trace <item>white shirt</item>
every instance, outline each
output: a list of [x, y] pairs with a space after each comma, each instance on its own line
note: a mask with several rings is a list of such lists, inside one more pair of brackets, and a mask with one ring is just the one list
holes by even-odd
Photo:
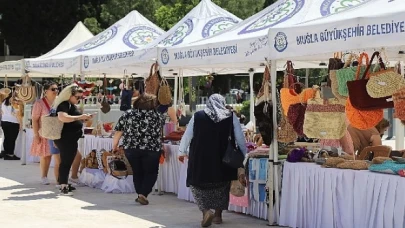
[[3, 102], [1, 106], [2, 116], [2, 121], [14, 123], [19, 123], [17, 118], [16, 115], [15, 111], [11, 104], [8, 106], [5, 105], [5, 102]]

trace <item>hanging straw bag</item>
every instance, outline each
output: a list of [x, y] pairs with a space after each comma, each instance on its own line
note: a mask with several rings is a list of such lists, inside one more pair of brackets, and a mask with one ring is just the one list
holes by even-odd
[[32, 83], [30, 77], [27, 75], [22, 78], [23, 82], [21, 86], [19, 88], [17, 94], [17, 98], [23, 102], [25, 103], [29, 103], [35, 100], [36, 98], [36, 87], [32, 85]]
[[157, 96], [158, 94], [160, 84], [160, 80], [158, 74], [158, 65], [159, 64], [155, 63], [151, 66], [149, 77], [145, 80], [145, 93], [151, 94]]
[[363, 130], [369, 129], [376, 126], [383, 118], [384, 114], [383, 109], [371, 110], [360, 110], [355, 108], [351, 103], [350, 99], [347, 99], [345, 107], [346, 115], [347, 118], [350, 124], [354, 127], [358, 129]]
[[11, 89], [9, 88], [8, 87], [7, 75], [5, 75], [4, 82], [4, 88], [0, 89], [0, 94], [4, 96], [5, 97], [6, 97], [11, 93]]
[[257, 99], [254, 108], [254, 114], [256, 119], [256, 123], [263, 140], [266, 145], [271, 145], [273, 138], [273, 115], [271, 97], [270, 90], [271, 86], [270, 81], [270, 72], [268, 66], [266, 66], [265, 71], [263, 75], [263, 81], [261, 89], [261, 93], [259, 92], [258, 96], [261, 95]]
[[345, 119], [345, 108], [338, 99], [329, 99], [325, 100], [320, 97], [320, 92], [318, 91], [313, 99], [309, 100], [308, 99], [308, 103], [305, 115], [304, 125], [303, 127], [305, 135], [310, 138], [327, 139], [340, 139], [344, 136], [346, 128]]
[[400, 89], [405, 86], [405, 80], [403, 76], [399, 74], [393, 69], [385, 69], [385, 66], [380, 56], [379, 57], [379, 61], [381, 66], [380, 71], [375, 72], [370, 74], [370, 78], [366, 85], [367, 93], [373, 98], [379, 98], [391, 96]]
[[[366, 86], [368, 82], [369, 75], [369, 71], [374, 58], [379, 56], [379, 52], [374, 52], [369, 64], [364, 72], [362, 77], [360, 79], [360, 73], [362, 58], [365, 57], [367, 58], [367, 54], [364, 53], [360, 55], [359, 64], [356, 74], [356, 80], [347, 82], [347, 86], [349, 91], [349, 99], [351, 103], [356, 109], [363, 110], [372, 110], [389, 108], [393, 108], [394, 106], [391, 96], [387, 97], [376, 98], [372, 98], [367, 92]], [[380, 67], [383, 68], [385, 67], [380, 59]]]
[[106, 78], [106, 74], [104, 74], [104, 95], [103, 99], [101, 103], [101, 107], [100, 109], [104, 114], [108, 113], [111, 109], [109, 102], [107, 101], [106, 94], [107, 93], [106, 86], [107, 83]]
[[164, 105], [169, 105], [172, 101], [172, 94], [170, 86], [168, 84], [167, 80], [164, 78], [163, 78], [160, 84], [160, 85], [158, 93], [158, 98], [159, 104]]
[[394, 117], [399, 119], [401, 120], [405, 120], [405, 88], [402, 88], [395, 93], [393, 94], [394, 110], [395, 110]]

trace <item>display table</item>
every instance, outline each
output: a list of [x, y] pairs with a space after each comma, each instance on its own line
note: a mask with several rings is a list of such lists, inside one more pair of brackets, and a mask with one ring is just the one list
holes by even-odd
[[404, 192], [405, 186], [405, 178], [395, 175], [374, 173], [369, 171], [361, 171], [334, 169], [323, 168], [316, 164], [304, 163], [291, 163], [285, 162], [284, 166], [280, 215], [280, 225], [291, 227], [308, 228], [358, 228], [362, 227], [366, 228], [401, 228], [405, 227], [405, 196]]

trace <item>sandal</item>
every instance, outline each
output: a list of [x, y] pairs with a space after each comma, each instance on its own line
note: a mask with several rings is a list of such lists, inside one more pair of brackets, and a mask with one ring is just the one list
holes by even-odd
[[214, 215], [212, 211], [208, 211], [204, 214], [203, 219], [201, 223], [201, 227], [208, 227], [212, 225], [212, 222], [214, 218]]
[[222, 224], [223, 222], [222, 218], [220, 217], [214, 217], [212, 221], [212, 223], [217, 224]]

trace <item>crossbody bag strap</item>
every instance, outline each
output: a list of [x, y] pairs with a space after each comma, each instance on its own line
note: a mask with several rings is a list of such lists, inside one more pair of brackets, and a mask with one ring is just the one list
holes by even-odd
[[50, 106], [46, 100], [45, 96], [44, 98], [42, 98], [43, 101], [45, 105], [48, 110], [49, 113], [51, 110]]

